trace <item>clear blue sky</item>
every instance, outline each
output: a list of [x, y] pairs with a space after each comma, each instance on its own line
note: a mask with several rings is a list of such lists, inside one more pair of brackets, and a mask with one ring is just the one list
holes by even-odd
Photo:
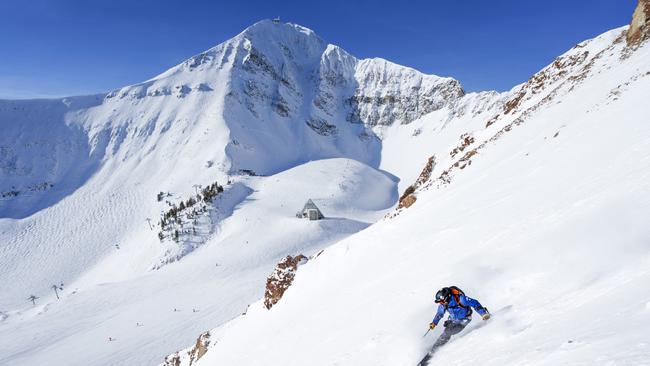
[[228, 1], [108, 0], [0, 0], [0, 98], [46, 97], [85, 94], [109, 90], [148, 79], [194, 55], [231, 37], [258, 20], [280, 16], [282, 20], [300, 24], [312, 29], [328, 42], [339, 45], [357, 57], [380, 57], [430, 73], [457, 78], [470, 91], [493, 89], [506, 90], [523, 81], [576, 43], [629, 22], [637, 0], [547, 0], [381, 1], [284, 1], [232, 0]]

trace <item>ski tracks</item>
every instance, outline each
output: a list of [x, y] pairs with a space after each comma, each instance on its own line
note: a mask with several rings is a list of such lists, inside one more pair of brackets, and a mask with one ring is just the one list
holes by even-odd
[[[58, 203], [22, 220], [9, 220], [8, 229], [0, 234], [0, 242], [4, 243], [0, 248], [0, 278], [4, 284], [11, 283], [8, 289], [1, 291], [6, 294], [0, 300], [0, 308], [19, 306], [30, 293], [42, 296], [49, 293], [48, 289], [52, 283], [69, 283], [110, 251], [115, 249], [120, 239], [135, 220], [141, 194], [134, 189], [122, 187], [112, 192], [102, 192], [101, 186], [92, 184], [82, 188]], [[39, 267], [39, 271], [32, 270]]]

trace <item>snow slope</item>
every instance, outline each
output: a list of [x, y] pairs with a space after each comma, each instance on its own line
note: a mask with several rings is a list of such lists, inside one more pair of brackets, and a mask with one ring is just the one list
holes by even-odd
[[[545, 94], [519, 98], [524, 101], [492, 125], [476, 130], [477, 142], [467, 150], [499, 135], [471, 156], [472, 166], [450, 170], [448, 184], [436, 178], [450, 165], [437, 164], [427, 187], [418, 190], [416, 204], [327, 249], [322, 255], [301, 267], [294, 283], [277, 305], [268, 311], [258, 302], [245, 315], [212, 332], [213, 345], [197, 365], [415, 365], [442, 330], [421, 338], [434, 312], [433, 295], [438, 287], [455, 283], [490, 308], [495, 317], [486, 324], [476, 319], [470, 327], [434, 356], [433, 364], [618, 365], [647, 365], [650, 359], [647, 329], [650, 324], [650, 183], [650, 127], [647, 119], [650, 109], [646, 102], [650, 89], [650, 48], [647, 43], [632, 53], [622, 41], [626, 29], [617, 29], [578, 46], [532, 79], [546, 75], [547, 84], [536, 90]], [[587, 53], [584, 60], [560, 67], [562, 60]], [[518, 117], [522, 122], [498, 133]], [[531, 85], [516, 87], [513, 98]]]
[[[65, 114], [71, 112], [99, 104], [104, 96], [71, 97], [61, 100], [46, 100], [0, 101], [0, 126], [3, 132], [0, 138], [0, 173], [2, 177], [0, 184], [0, 217], [24, 218], [54, 203], [84, 183], [96, 170], [100, 159], [99, 150], [92, 147], [81, 129], [76, 126], [65, 124]], [[21, 191], [19, 197], [14, 197], [11, 193]]]
[[[184, 346], [202, 330], [226, 321], [243, 311], [248, 304], [261, 296], [265, 277], [270, 273], [278, 259], [288, 254], [312, 254], [350, 234], [363, 229], [387, 211], [395, 202], [397, 194], [395, 182], [390, 177], [358, 162], [346, 159], [332, 159], [312, 162], [269, 177], [242, 177], [230, 187], [237, 187], [231, 199], [235, 202], [234, 213], [223, 221], [209, 241], [181, 261], [165, 266], [160, 270], [120, 279], [125, 267], [140, 260], [137, 250], [126, 245], [118, 249], [110, 248], [118, 254], [109, 256], [75, 283], [75, 291], [66, 290], [62, 301], [38, 300], [36, 306], [8, 313], [9, 317], [1, 323], [0, 363], [4, 365], [62, 364], [80, 365], [87, 364], [133, 365], [156, 364], [167, 354]], [[309, 197], [313, 197], [328, 219], [315, 222], [296, 219], [295, 214]], [[89, 285], [101, 278], [117, 279], [96, 285]], [[373, 189], [365, 189], [367, 182], [373, 182]], [[108, 337], [116, 338], [115, 342], [107, 342]]]

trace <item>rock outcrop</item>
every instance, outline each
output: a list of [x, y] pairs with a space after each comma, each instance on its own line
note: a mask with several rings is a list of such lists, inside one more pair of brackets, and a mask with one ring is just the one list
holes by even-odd
[[408, 187], [410, 188], [406, 190], [404, 195], [400, 198], [398, 206], [398, 209], [404, 208], [408, 208], [414, 204], [416, 202], [417, 198], [414, 194], [415, 190], [411, 187]]
[[638, 4], [633, 14], [633, 17], [626, 38], [628, 47], [636, 46], [650, 37], [650, 0], [638, 0]]
[[191, 366], [194, 362], [199, 360], [207, 351], [210, 344], [210, 336], [211, 338], [210, 332], [205, 332], [198, 337], [194, 347], [189, 351], [190, 360], [189, 365]]
[[264, 304], [267, 309], [270, 309], [281, 299], [285, 292], [291, 285], [295, 277], [296, 271], [299, 265], [303, 264], [309, 259], [301, 254], [294, 257], [289, 255], [280, 261], [271, 275], [267, 278], [266, 287], [264, 298]]
[[434, 169], [436, 164], [436, 159], [435, 155], [429, 158], [426, 164], [415, 183], [408, 187], [402, 195], [399, 200], [398, 209], [407, 208], [411, 206], [416, 202], [417, 198], [415, 194], [416, 190], [429, 180]]
[[162, 366], [191, 366], [197, 362], [207, 352], [211, 342], [211, 336], [210, 332], [203, 332], [197, 339], [195, 345], [188, 350], [179, 351], [166, 357]]

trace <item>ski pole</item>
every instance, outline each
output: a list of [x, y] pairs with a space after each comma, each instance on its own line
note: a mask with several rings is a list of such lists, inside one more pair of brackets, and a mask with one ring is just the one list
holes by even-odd
[[428, 329], [425, 334], [424, 334], [422, 338], [425, 338], [428, 333], [429, 333], [431, 329]]

